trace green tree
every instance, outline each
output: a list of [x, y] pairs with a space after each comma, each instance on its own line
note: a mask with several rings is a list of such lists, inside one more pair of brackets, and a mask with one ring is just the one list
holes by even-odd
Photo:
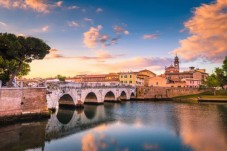
[[[18, 61], [14, 60], [10, 60], [10, 61], [6, 59], [5, 61], [0, 55], [0, 79], [3, 83], [3, 85], [7, 85], [6, 84], [9, 80], [11, 74], [15, 71], [17, 66], [18, 66]], [[30, 67], [28, 63], [23, 63], [21, 69], [16, 76], [23, 76], [27, 75], [30, 71]]]
[[61, 81], [65, 81], [66, 77], [61, 75], [57, 75], [56, 78], [60, 79], [58, 80]]
[[223, 62], [222, 68], [224, 73], [224, 78], [223, 82], [225, 82], [222, 84], [227, 85], [227, 56], [226, 56]]
[[215, 72], [209, 76], [206, 82], [207, 86], [210, 87], [217, 87], [219, 86], [223, 88], [223, 86], [227, 84], [227, 56], [226, 56], [223, 62], [222, 68], [217, 67], [216, 69], [215, 67]]
[[218, 82], [216, 74], [212, 73], [214, 74], [212, 74], [207, 78], [206, 83], [208, 87], [215, 87], [219, 86], [219, 82]]
[[7, 60], [13, 64], [13, 69], [9, 74], [9, 86], [12, 86], [13, 78], [14, 80], [15, 76], [19, 75], [23, 68], [23, 66], [26, 66], [34, 60], [37, 59], [42, 59], [49, 53], [50, 47], [42, 40], [37, 38], [31, 37], [15, 36], [17, 35], [6, 33], [0, 33], [0, 56], [2, 56], [3, 60]]

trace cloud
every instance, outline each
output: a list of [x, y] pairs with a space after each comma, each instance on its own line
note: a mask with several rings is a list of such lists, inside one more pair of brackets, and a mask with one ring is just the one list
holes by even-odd
[[78, 23], [74, 21], [71, 21], [67, 23], [69, 27], [79, 27], [79, 23]]
[[126, 30], [122, 27], [118, 26], [114, 26], [114, 28], [113, 28], [116, 34], [119, 34], [124, 33], [126, 35], [130, 34], [128, 33], [130, 32]]
[[6, 26], [6, 23], [2, 22], [0, 22], [1, 27], [2, 26]]
[[99, 8], [97, 8], [96, 11], [98, 13], [103, 12], [103, 9]]
[[91, 22], [89, 23], [93, 24], [93, 19], [87, 18], [82, 19], [86, 22]]
[[227, 54], [227, 43], [226, 45], [227, 37], [227, 1], [225, 0], [217, 0], [216, 2], [209, 4], [204, 4], [201, 6], [196, 8], [193, 13], [193, 17], [183, 24], [188, 31], [191, 35], [185, 39], [180, 41], [180, 47], [172, 51], [173, 54], [177, 54], [183, 58], [188, 61], [195, 60], [202, 58], [206, 60], [209, 60], [213, 62], [221, 62]]
[[88, 31], [83, 34], [84, 36], [84, 37], [83, 41], [85, 45], [89, 48], [93, 48], [95, 47], [98, 40], [99, 40], [100, 35], [99, 31], [103, 28], [101, 27], [103, 26], [99, 25], [96, 27], [92, 27], [88, 30], [90, 31]]
[[42, 26], [42, 31], [45, 32], [47, 32], [49, 28], [49, 26], [44, 26], [43, 28]]
[[93, 60], [99, 62], [103, 62], [110, 59], [115, 59], [119, 57], [125, 56], [125, 54], [119, 54], [113, 55], [108, 52], [109, 51], [101, 50], [97, 50], [99, 51], [95, 51], [95, 56], [81, 56], [75, 57], [76, 59], [85, 60]]
[[95, 65], [105, 70], [113, 72], [116, 72], [124, 70], [128, 71], [131, 70], [140, 70], [146, 68], [146, 69], [155, 70], [160, 70], [164, 69], [164, 66], [169, 65], [172, 59], [168, 58], [150, 57], [134, 57], [136, 58], [125, 59], [121, 61], [116, 62], [116, 61], [113, 63], [106, 63], [100, 62], [102, 63], [98, 63]]
[[115, 59], [119, 57], [125, 56], [125, 54], [118, 54], [114, 55], [109, 53], [108, 51], [102, 50], [95, 51], [95, 55], [93, 56], [66, 56], [59, 53], [60, 51], [56, 49], [52, 48], [54, 49], [49, 50], [50, 53], [44, 58], [47, 59], [76, 59], [88, 61], [88, 60], [100, 62], [103, 62], [110, 59]]
[[154, 34], [145, 34], [144, 36], [143, 34], [143, 39], [147, 40], [148, 39], [155, 39], [160, 35]]
[[17, 1], [13, 0], [0, 0], [0, 6], [2, 6], [2, 7], [10, 9], [17, 8], [26, 10], [27, 9], [31, 9], [37, 12], [45, 13], [49, 13], [51, 11], [49, 10], [57, 7], [61, 7], [63, 2], [64, 1], [59, 1], [55, 3], [51, 4], [47, 3], [47, 1], [43, 0], [15, 0]]
[[75, 10], [81, 8], [75, 5], [73, 6], [69, 6], [68, 9], [71, 10]]

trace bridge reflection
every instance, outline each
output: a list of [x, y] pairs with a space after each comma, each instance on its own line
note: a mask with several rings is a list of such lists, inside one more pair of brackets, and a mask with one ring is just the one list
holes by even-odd
[[59, 109], [55, 114], [51, 115], [51, 117], [48, 121], [48, 123], [46, 129], [46, 139], [49, 140], [56, 139], [58, 138], [67, 136], [87, 129], [95, 127], [98, 125], [109, 122], [114, 121], [114, 116], [112, 115], [111, 108], [115, 108], [116, 105], [111, 103], [107, 103], [104, 105], [99, 105], [101, 106], [93, 105], [85, 105], [84, 109], [75, 109], [59, 108]]

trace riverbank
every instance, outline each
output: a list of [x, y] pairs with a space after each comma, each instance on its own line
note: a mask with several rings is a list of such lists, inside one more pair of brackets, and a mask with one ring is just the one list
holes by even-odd
[[174, 100], [172, 101], [179, 102], [191, 102], [195, 103], [202, 102], [215, 102], [220, 103], [218, 102], [227, 103], [227, 94], [226, 96], [227, 92], [225, 91], [217, 91], [216, 94], [218, 95], [214, 95], [213, 92], [206, 92], [198, 94], [194, 94], [182, 96], [180, 96], [172, 98]]

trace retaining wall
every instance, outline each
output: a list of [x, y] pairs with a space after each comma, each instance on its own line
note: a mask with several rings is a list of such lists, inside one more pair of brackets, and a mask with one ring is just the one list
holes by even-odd
[[46, 88], [1, 88], [0, 91], [0, 121], [5, 120], [11, 120], [15, 117], [19, 118], [28, 117], [34, 115], [47, 115], [48, 113], [46, 98]]
[[147, 99], [164, 98], [172, 98], [178, 96], [188, 95], [192, 94], [196, 94], [204, 92], [204, 90], [200, 90], [196, 88], [181, 88], [183, 87], [178, 88], [172, 87], [147, 87], [141, 86], [143, 87], [137, 87], [136, 91], [137, 93], [137, 99]]

